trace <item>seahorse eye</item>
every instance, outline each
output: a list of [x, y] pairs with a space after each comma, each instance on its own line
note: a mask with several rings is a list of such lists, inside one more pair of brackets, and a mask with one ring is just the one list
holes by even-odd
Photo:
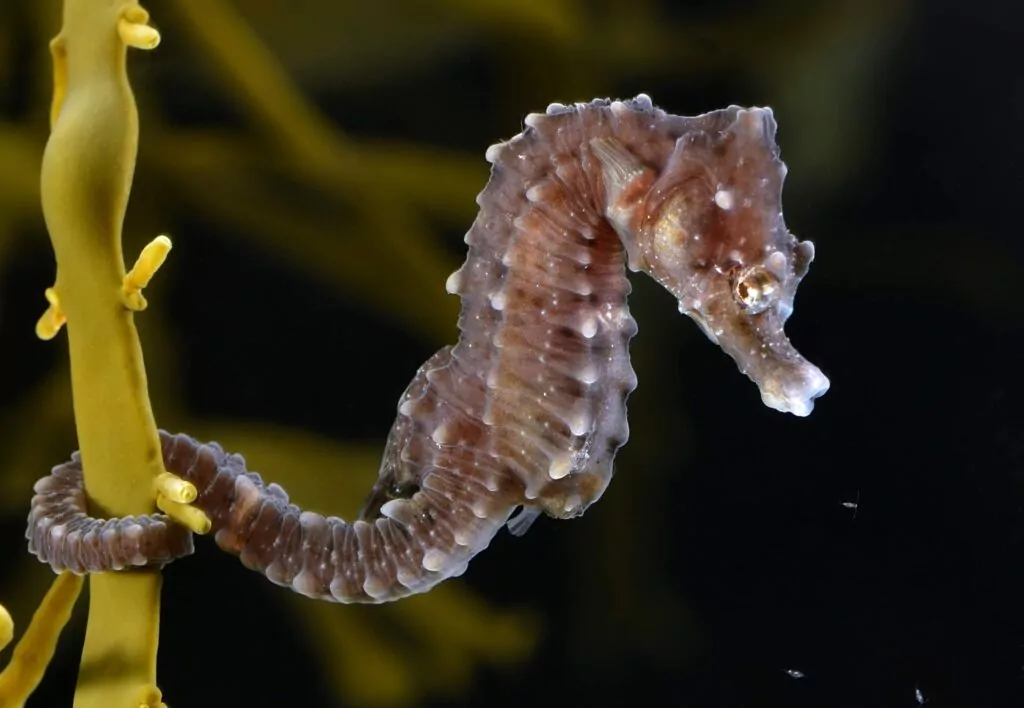
[[780, 283], [775, 275], [762, 266], [752, 266], [742, 271], [736, 279], [733, 291], [735, 299], [751, 314], [756, 314], [764, 311], [773, 303], [778, 293]]

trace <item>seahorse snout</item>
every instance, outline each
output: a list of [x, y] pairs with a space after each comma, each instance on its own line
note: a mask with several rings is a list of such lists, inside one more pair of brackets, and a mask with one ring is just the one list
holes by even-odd
[[764, 404], [773, 409], [803, 417], [810, 414], [814, 406], [814, 400], [828, 391], [831, 383], [818, 367], [801, 358], [774, 371], [770, 376], [759, 382], [759, 386]]

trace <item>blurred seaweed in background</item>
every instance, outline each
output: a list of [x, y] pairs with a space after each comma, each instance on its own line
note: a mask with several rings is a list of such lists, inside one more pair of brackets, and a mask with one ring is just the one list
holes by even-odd
[[[995, 375], [1020, 339], [1021, 226], [1010, 210], [1020, 185], [1021, 141], [971, 150], [969, 137], [1002, 133], [1024, 116], [1009, 9], [891, 0], [675, 2], [671, 0], [293, 0], [151, 0], [146, 4], [163, 36], [161, 47], [130, 62], [143, 128], [124, 251], [135, 254], [154, 233], [170, 232], [176, 245], [140, 322], [153, 404], [160, 427], [223, 443], [307, 508], [351, 517], [372, 483], [397, 399], [422, 360], [456, 337], [457, 299], [444, 293], [487, 175], [485, 147], [519, 132], [521, 117], [548, 104], [646, 92], [671, 113], [694, 114], [733, 103], [773, 106], [789, 174], [784, 200], [789, 228], [817, 243], [819, 259], [800, 295], [790, 330], [798, 346], [833, 378], [834, 390], [809, 421], [780, 420], [655, 287], [637, 281], [632, 306], [642, 332], [632, 351], [641, 386], [629, 405], [632, 435], [609, 493], [582, 521], [540, 523], [522, 540], [501, 535], [461, 578], [420, 597], [378, 607], [328, 606], [268, 585], [199, 538], [197, 555], [166, 570], [159, 676], [170, 705], [422, 705], [621, 704], [645, 691], [676, 705], [911, 705], [916, 684], [939, 705], [988, 705], [987, 696], [1021, 695], [1022, 619], [1009, 600], [1024, 582], [996, 560], [1021, 550], [1024, 454], [1003, 410], [1016, 398]], [[4, 0], [0, 15], [0, 596], [22, 627], [53, 575], [24, 551], [23, 532], [32, 482], [76, 448], [66, 355], [32, 336], [53, 260], [40, 213], [38, 181], [51, 89], [47, 42], [60, 25], [58, 0]], [[32, 706], [70, 702], [82, 628], [78, 618]], [[200, 625], [207, 638], [202, 650], [187, 649], [188, 632]], [[860, 499], [857, 519], [841, 504]]]

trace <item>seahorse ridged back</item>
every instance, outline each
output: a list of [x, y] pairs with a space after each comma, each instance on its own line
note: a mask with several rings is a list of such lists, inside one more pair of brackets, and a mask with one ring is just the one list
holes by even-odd
[[531, 114], [521, 135], [488, 149], [487, 158], [493, 164], [490, 181], [477, 200], [481, 210], [465, 239], [470, 249], [464, 265], [449, 279], [448, 288], [462, 297], [461, 338], [451, 354], [461, 373], [485, 384], [484, 446], [523, 486], [525, 501], [559, 517], [576, 516], [601, 495], [610, 478], [614, 453], [628, 438], [625, 401], [637, 384], [628, 356], [629, 341], [637, 331], [626, 302], [631, 288], [625, 274], [625, 249], [605, 217], [605, 196], [600, 164], [588, 144], [595, 139], [614, 136], [653, 164], [664, 164], [687, 120], [668, 116], [642, 98], [625, 103], [601, 101], [567, 107], [553, 104], [546, 114]]

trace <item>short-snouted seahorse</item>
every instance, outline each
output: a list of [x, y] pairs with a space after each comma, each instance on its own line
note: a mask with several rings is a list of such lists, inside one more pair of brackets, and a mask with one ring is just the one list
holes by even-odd
[[[209, 514], [218, 544], [273, 581], [310, 597], [339, 602], [380, 602], [419, 592], [460, 573], [505, 524], [520, 535], [540, 512], [559, 518], [577, 517], [602, 495], [611, 478], [615, 453], [627, 440], [626, 399], [637, 383], [627, 348], [637, 329], [627, 307], [627, 267], [650, 275], [677, 297], [680, 308], [758, 384], [765, 405], [804, 417], [830, 382], [795, 350], [783, 332], [797, 288], [814, 256], [813, 245], [793, 238], [782, 221], [781, 192], [785, 171], [775, 140], [776, 125], [770, 109], [731, 107], [691, 118], [666, 114], [643, 95], [632, 100], [549, 106], [546, 113], [528, 115], [523, 133], [486, 151], [493, 174], [477, 200], [481, 210], [466, 237], [469, 257], [449, 279], [446, 289], [461, 296], [460, 340], [427, 360], [401, 398], [376, 483], [355, 523], [298, 509], [280, 488], [245, 470], [243, 458], [185, 436], [162, 433], [164, 466], [197, 486], [196, 506]], [[75, 507], [82, 464], [76, 457], [39, 482], [29, 527], [30, 546], [42, 558], [80, 572], [167, 560], [166, 549], [144, 547], [145, 532], [110, 534], [111, 544], [103, 544], [100, 524]], [[60, 545], [76, 529], [80, 549]], [[54, 527], [80, 524], [53, 538]]]

